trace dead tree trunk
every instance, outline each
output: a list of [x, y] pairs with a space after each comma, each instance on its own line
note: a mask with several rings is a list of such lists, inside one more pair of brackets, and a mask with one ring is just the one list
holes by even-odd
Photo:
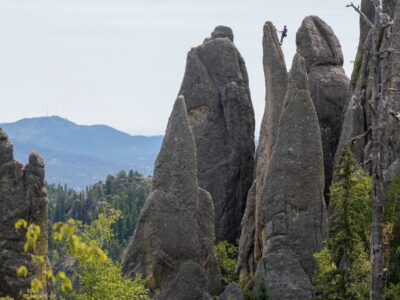
[[388, 78], [388, 64], [390, 52], [389, 48], [390, 22], [388, 17], [383, 13], [382, 0], [374, 0], [375, 14], [374, 24], [356, 7], [351, 3], [350, 7], [352, 7], [358, 12], [371, 28], [372, 40], [371, 62], [369, 73], [372, 78], [373, 85], [372, 90], [372, 125], [371, 129], [372, 161], [373, 192], [372, 201], [371, 251], [370, 253], [371, 267], [371, 279], [370, 296], [371, 300], [384, 300], [384, 243], [383, 239], [384, 225], [384, 200], [385, 196], [383, 171], [386, 167], [385, 161], [387, 148], [387, 142], [388, 120], [389, 116], [387, 84]]

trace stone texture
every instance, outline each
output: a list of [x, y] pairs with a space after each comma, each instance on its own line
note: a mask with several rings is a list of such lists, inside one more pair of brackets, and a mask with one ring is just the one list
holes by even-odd
[[364, 115], [363, 108], [359, 101], [356, 97], [352, 97], [348, 106], [343, 124], [342, 135], [341, 133], [340, 141], [338, 146], [338, 150], [335, 157], [335, 168], [339, 164], [344, 145], [351, 143], [353, 152], [358, 163], [363, 162], [364, 152], [365, 138], [355, 139], [352, 143], [352, 140], [354, 137], [362, 135], [365, 131], [364, 124]]
[[139, 272], [146, 276], [151, 276], [150, 289], [155, 299], [208, 299], [210, 293], [214, 295], [220, 293], [220, 271], [213, 250], [214, 240], [213, 235], [214, 227], [213, 223], [214, 217], [212, 200], [210, 194], [199, 187], [197, 180], [197, 168], [195, 143], [191, 127], [188, 121], [185, 102], [183, 97], [179, 97], [176, 101], [169, 121], [163, 143], [156, 162], [153, 180], [153, 190], [146, 201], [132, 239], [125, 253], [122, 263], [122, 270], [125, 275], [132, 277]]
[[[28, 164], [25, 166], [13, 159], [13, 145], [8, 139], [7, 135], [0, 127], [0, 267], [0, 297], [8, 295], [16, 299], [20, 299], [19, 291], [25, 292], [30, 286], [30, 281], [41, 273], [42, 268], [32, 265], [30, 254], [24, 253], [23, 246], [26, 240], [24, 232], [15, 230], [15, 224], [18, 219], [25, 219], [30, 223], [39, 224], [42, 229], [37, 242], [37, 254], [47, 257], [47, 224], [48, 220], [47, 209], [48, 202], [44, 179], [44, 164], [42, 159], [38, 154], [34, 153], [30, 155]], [[16, 269], [20, 266], [27, 266], [29, 273], [28, 278], [19, 278], [16, 274]]]
[[350, 98], [350, 80], [345, 74], [343, 67], [343, 56], [340, 43], [333, 31], [323, 20], [315, 16], [310, 16], [305, 18], [296, 36], [296, 41], [298, 52], [305, 57], [307, 67], [310, 92], [318, 117], [320, 126], [324, 157], [325, 183], [325, 198], [328, 199], [329, 191], [329, 187], [331, 183], [333, 170], [334, 160], [340, 138], [343, 119], [345, 109]]
[[224, 292], [220, 295], [219, 300], [243, 300], [245, 299], [242, 290], [238, 284], [234, 282], [232, 282], [225, 288]]
[[266, 176], [262, 198], [261, 222], [265, 224], [262, 234], [266, 241], [263, 250], [263, 260], [259, 263], [256, 278], [256, 282], [265, 276], [269, 294], [272, 299], [310, 299], [312, 295], [311, 286], [311, 279], [316, 266], [312, 255], [321, 249], [327, 230], [326, 208], [323, 195], [324, 187], [324, 177], [322, 144], [318, 119], [310, 93], [304, 58], [296, 53], [292, 66], [289, 79], [288, 91], [286, 97], [275, 144]]
[[185, 74], [179, 94], [185, 97], [188, 115], [195, 139], [197, 152], [197, 164], [199, 185], [211, 194], [214, 202], [215, 212], [215, 234], [218, 241], [222, 240], [235, 241], [239, 236], [240, 224], [245, 208], [247, 193], [252, 183], [254, 160], [254, 114], [252, 106], [247, 73], [244, 61], [239, 52], [233, 43], [233, 32], [228, 27], [218, 26], [208, 39], [188, 53]]
[[269, 162], [275, 141], [287, 87], [288, 76], [284, 56], [276, 33], [276, 29], [271, 22], [266, 22], [263, 29], [263, 66], [264, 70], [266, 91], [264, 116], [262, 120], [258, 146], [256, 154], [256, 163], [254, 175], [254, 181], [247, 198], [246, 210], [241, 225], [241, 234], [239, 246], [239, 256], [237, 268], [239, 272], [241, 280], [243, 280], [254, 275], [256, 265], [255, 263], [261, 258], [263, 245], [265, 241], [262, 241], [260, 234], [263, 225], [260, 221], [259, 216], [255, 213], [260, 211], [261, 199], [264, 183], [265, 175]]
[[321, 65], [343, 65], [343, 56], [340, 43], [333, 31], [323, 20], [316, 16], [309, 16], [304, 19], [301, 26], [296, 35], [297, 52], [305, 58], [307, 70], [309, 70], [312, 66]]

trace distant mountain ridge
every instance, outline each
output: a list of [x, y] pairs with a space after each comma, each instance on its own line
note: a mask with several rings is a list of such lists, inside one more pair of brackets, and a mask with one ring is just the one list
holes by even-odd
[[105, 125], [79, 125], [59, 116], [27, 118], [11, 123], [0, 123], [0, 127], [6, 131], [14, 145], [15, 158], [25, 163], [31, 150], [37, 150], [44, 158], [46, 165], [46, 180], [51, 183], [65, 183], [76, 189], [81, 189], [88, 185], [104, 179], [108, 174], [112, 174], [122, 169], [126, 170], [133, 169], [147, 176], [152, 174], [155, 160], [162, 143], [162, 136], [133, 136]]

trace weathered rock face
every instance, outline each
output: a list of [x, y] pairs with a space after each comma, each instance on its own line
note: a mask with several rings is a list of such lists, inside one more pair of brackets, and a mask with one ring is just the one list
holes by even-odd
[[[17, 232], [15, 229], [15, 224], [18, 219], [25, 219], [30, 223], [39, 224], [42, 229], [37, 242], [37, 254], [47, 257], [47, 230], [48, 214], [47, 209], [48, 201], [44, 181], [44, 164], [42, 159], [37, 153], [32, 153], [29, 158], [29, 163], [25, 166], [13, 159], [13, 145], [8, 139], [7, 135], [0, 127], [0, 267], [0, 296], [9, 296], [20, 300], [20, 292], [25, 292], [30, 286], [30, 281], [42, 274], [42, 268], [32, 265], [30, 254], [24, 253], [23, 246], [26, 240], [24, 232]], [[19, 266], [27, 266], [30, 275], [26, 278], [21, 278], [17, 276], [16, 271]]]
[[247, 277], [254, 275], [256, 263], [261, 257], [262, 253], [262, 249], [265, 241], [262, 241], [260, 233], [263, 227], [258, 215], [255, 213], [260, 211], [262, 193], [264, 184], [265, 174], [270, 160], [271, 154], [275, 141], [284, 100], [286, 94], [288, 77], [284, 56], [276, 33], [276, 29], [271, 22], [266, 22], [263, 29], [263, 63], [265, 78], [266, 95], [265, 102], [265, 109], [260, 131], [259, 144], [257, 149], [254, 182], [248, 194], [246, 208], [241, 227], [241, 233], [239, 251], [238, 268], [241, 280], [243, 280]]
[[[335, 158], [334, 166], [338, 166], [343, 149], [346, 143], [352, 140], [353, 137], [360, 136], [364, 133], [364, 119], [363, 108], [361, 104], [356, 97], [352, 97], [348, 106], [343, 124], [343, 128], [342, 133]], [[355, 139], [352, 144], [354, 156], [358, 159], [358, 163], [361, 163], [361, 159], [364, 153], [364, 143], [363, 139]]]
[[340, 137], [343, 118], [345, 108], [350, 98], [350, 80], [345, 74], [343, 67], [343, 56], [340, 43], [333, 31], [323, 20], [315, 16], [311, 16], [305, 18], [300, 28], [297, 33], [296, 41], [298, 52], [305, 58], [307, 69], [311, 96], [318, 116], [320, 126], [324, 157], [325, 181], [325, 195], [327, 199], [332, 178], [334, 159]]
[[245, 208], [247, 193], [252, 183], [254, 160], [254, 115], [249, 88], [247, 72], [244, 61], [233, 42], [233, 34], [230, 28], [223, 26], [218, 26], [209, 38], [205, 40], [203, 44], [193, 49], [188, 53], [186, 69], [180, 92], [185, 98], [189, 120], [192, 128], [196, 143], [198, 176], [199, 185], [210, 193], [214, 201], [215, 213], [215, 234], [217, 240], [235, 241], [239, 236], [240, 224]]
[[263, 251], [263, 257], [258, 266], [255, 281], [265, 278], [271, 299], [310, 299], [312, 295], [311, 280], [315, 267], [313, 254], [321, 249], [323, 240], [327, 229], [326, 208], [323, 195], [324, 185], [323, 152], [318, 118], [310, 94], [305, 62], [303, 57], [296, 53], [293, 63], [289, 79], [288, 91], [286, 97], [275, 144], [267, 172], [261, 201], [262, 205], [261, 222], [265, 224], [262, 234], [266, 242]]
[[219, 300], [243, 300], [245, 299], [243, 293], [243, 292], [239, 285], [234, 282], [232, 282], [225, 288], [224, 292], [220, 295]]
[[220, 289], [220, 271], [213, 250], [214, 215], [212, 199], [209, 193], [199, 187], [197, 180], [197, 168], [195, 143], [191, 127], [188, 121], [185, 102], [183, 97], [179, 97], [175, 103], [168, 125], [162, 146], [156, 162], [153, 180], [153, 190], [145, 204], [132, 239], [125, 253], [122, 264], [122, 270], [125, 275], [132, 277], [138, 272], [146, 276], [151, 275], [150, 287], [155, 299], [207, 299], [212, 294], [217, 294]]
[[[343, 146], [351, 141], [356, 158], [359, 164], [370, 169], [371, 135], [369, 131], [371, 128], [371, 114], [372, 88], [373, 84], [371, 80], [370, 72], [372, 41], [368, 26], [360, 17], [360, 27], [361, 29], [360, 40], [351, 82], [352, 101], [347, 108], [347, 115], [351, 117], [351, 124], [345, 122], [340, 140], [340, 145], [337, 150], [336, 159], [338, 161]], [[400, 63], [396, 52], [400, 51], [400, 2], [397, 0], [387, 0], [382, 2], [384, 10], [393, 20], [393, 25], [391, 31], [390, 43], [389, 47], [393, 49], [392, 53], [389, 58], [388, 73], [389, 108], [394, 112], [400, 112], [400, 94], [399, 90], [400, 86]], [[400, 125], [395, 118], [389, 116], [388, 123], [388, 142], [386, 154], [386, 166], [392, 174], [396, 168], [390, 166], [400, 158]], [[367, 0], [363, 0], [361, 7], [362, 10], [373, 23], [374, 20], [374, 10], [373, 3]], [[400, 175], [400, 171], [396, 175]]]

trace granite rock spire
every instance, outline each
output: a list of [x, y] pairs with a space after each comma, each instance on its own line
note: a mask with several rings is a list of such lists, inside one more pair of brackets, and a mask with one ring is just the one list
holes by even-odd
[[327, 228], [326, 209], [323, 193], [324, 189], [324, 176], [322, 144], [318, 119], [309, 90], [305, 61], [301, 55], [295, 54], [289, 78], [288, 90], [285, 100], [275, 144], [266, 176], [262, 197], [261, 223], [265, 224], [262, 234], [265, 239], [262, 258], [258, 265], [255, 280], [255, 284], [261, 280], [266, 280], [269, 294], [273, 299], [310, 299], [312, 294], [311, 278], [315, 269], [313, 254], [319, 251], [322, 247]]
[[151, 292], [155, 299], [207, 299], [212, 294], [219, 294], [221, 279], [219, 269], [213, 250], [214, 242], [213, 234], [214, 230], [214, 216], [212, 199], [209, 193], [198, 186], [197, 179], [197, 164], [195, 143], [191, 127], [188, 120], [184, 98], [180, 96], [176, 101], [170, 117], [162, 146], [156, 162], [153, 181], [153, 191], [149, 196], [142, 211], [132, 239], [125, 253], [122, 264], [122, 270], [124, 274], [131, 277], [139, 272], [146, 276], [151, 276], [150, 285]]
[[194, 135], [197, 152], [197, 164], [199, 185], [210, 193], [214, 201], [215, 213], [215, 234], [218, 241], [223, 240], [234, 241], [239, 237], [241, 220], [245, 209], [247, 193], [252, 183], [254, 160], [254, 132], [255, 122], [249, 87], [249, 82], [244, 60], [233, 43], [233, 34], [231, 28], [224, 26], [218, 26], [211, 35], [199, 46], [193, 49], [188, 53], [185, 73], [179, 94], [185, 97], [188, 116]]
[[285, 60], [276, 32], [275, 26], [270, 22], [266, 22], [263, 29], [263, 65], [265, 77], [265, 85], [266, 91], [264, 116], [262, 120], [254, 172], [254, 182], [248, 194], [245, 213], [241, 225], [241, 233], [239, 249], [238, 268], [241, 279], [254, 275], [255, 269], [255, 262], [261, 258], [263, 245], [266, 242], [262, 240], [261, 232], [263, 225], [260, 221], [259, 215], [255, 212], [260, 212], [262, 204], [261, 200], [265, 176], [276, 139], [279, 123], [288, 82], [288, 78]]

